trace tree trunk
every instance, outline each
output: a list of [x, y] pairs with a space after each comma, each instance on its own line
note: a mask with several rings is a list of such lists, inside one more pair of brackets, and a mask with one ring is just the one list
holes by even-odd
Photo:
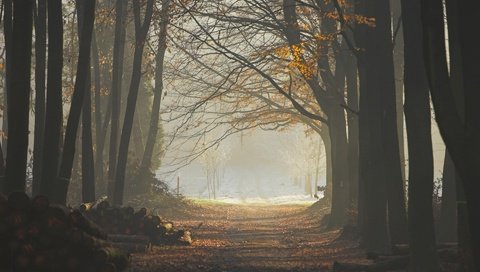
[[131, 135], [136, 104], [141, 76], [142, 61], [143, 51], [151, 21], [153, 9], [153, 0], [149, 0], [147, 3], [145, 15], [143, 22], [141, 22], [140, 15], [140, 3], [134, 1], [133, 4], [135, 27], [135, 49], [132, 70], [132, 76], [130, 84], [124, 121], [121, 135], [118, 158], [118, 163], [115, 176], [116, 178], [114, 192], [113, 203], [117, 205], [121, 205], [123, 201], [125, 178], [125, 172], [127, 164], [129, 144]]
[[[101, 190], [98, 191], [104, 191], [104, 188], [98, 188], [98, 185], [103, 185], [104, 177], [104, 161], [103, 157], [104, 149], [104, 142], [102, 138], [102, 121], [101, 88], [101, 79], [100, 64], [98, 48], [95, 31], [94, 32], [92, 38], [92, 61], [94, 73], [94, 102], [95, 110], [94, 108], [95, 126], [95, 143], [96, 147], [95, 160], [95, 178], [97, 182], [97, 188]], [[103, 182], [100, 184], [98, 183]]]
[[61, 163], [54, 196], [52, 203], [65, 204], [72, 171], [75, 149], [75, 145], [82, 107], [85, 97], [87, 82], [89, 78], [90, 54], [91, 45], [95, 13], [95, 0], [85, 0], [84, 7], [83, 23], [81, 29], [79, 44], [79, 53], [74, 91], [72, 97], [71, 106], [66, 128], [65, 139]]
[[348, 157], [348, 146], [347, 141], [345, 117], [343, 108], [339, 106], [332, 106], [332, 108], [329, 112], [329, 135], [331, 142], [332, 166], [332, 203], [331, 214], [329, 224], [330, 227], [340, 227], [347, 223], [347, 211], [349, 202], [349, 198], [348, 194], [349, 190]]
[[[471, 115], [474, 111], [473, 101], [465, 103], [465, 111], [461, 111], [456, 105], [449, 77], [448, 65], [446, 59], [445, 47], [443, 2], [439, 0], [422, 0], [422, 24], [424, 36], [424, 44], [425, 60], [432, 98], [437, 122], [442, 136], [462, 181], [465, 193], [467, 211], [470, 230], [469, 249], [471, 257], [475, 265], [467, 271], [480, 271], [480, 265], [480, 242], [480, 217], [478, 207], [480, 207], [480, 199], [477, 195], [479, 190], [480, 171], [478, 167], [480, 163], [480, 133], [478, 129], [478, 113]], [[479, 53], [473, 50], [479, 43], [465, 33], [474, 31], [475, 25], [470, 25], [475, 18], [473, 7], [474, 3], [458, 1], [459, 13], [458, 28], [454, 28], [459, 34], [458, 40], [454, 37], [449, 37], [449, 44], [459, 43], [462, 55], [462, 74], [464, 86], [465, 101], [476, 98], [476, 93], [477, 82], [480, 77], [474, 63], [480, 61]], [[460, 115], [465, 112], [465, 120], [463, 123]], [[451, 21], [449, 15], [448, 19], [449, 29]], [[462, 18], [465, 16], [474, 16], [470, 18]]]
[[11, 83], [8, 87], [8, 104], [7, 109], [10, 120], [8, 123], [8, 137], [7, 148], [10, 152], [7, 153], [6, 166], [6, 192], [25, 191], [26, 185], [26, 177], [29, 123], [29, 113], [31, 68], [32, 42], [33, 2], [30, 0], [13, 0], [13, 22], [12, 59], [12, 67]]
[[[463, 79], [462, 57], [459, 34], [459, 7], [458, 5], [459, 1], [451, 0], [446, 2], [445, 5], [447, 15], [448, 25], [449, 47], [448, 46], [449, 54], [450, 80], [452, 87], [453, 98], [456, 106], [456, 110], [462, 123], [465, 123], [465, 99]], [[470, 240], [470, 232], [468, 224], [468, 218], [465, 192], [463, 182], [461, 177], [457, 171], [455, 171], [455, 183], [457, 210], [457, 224], [458, 244], [462, 255], [466, 257], [466, 261], [462, 265], [462, 270], [464, 271], [473, 272], [473, 262], [469, 246]]]
[[3, 188], [2, 188], [4, 184], [3, 184], [5, 172], [5, 162], [3, 158], [3, 148], [2, 147], [0, 142], [0, 157], [1, 155], [0, 160], [0, 192], [3, 192]]
[[455, 186], [456, 180], [456, 172], [455, 167], [448, 153], [446, 149], [443, 170], [442, 189], [442, 193], [441, 212], [438, 225], [438, 241], [443, 242], [457, 242], [457, 224], [456, 190]]
[[[370, 136], [367, 108], [368, 110], [368, 103], [367, 94], [368, 90], [367, 85], [367, 63], [365, 53], [361, 54], [357, 54], [357, 61], [359, 88], [359, 107], [358, 120], [359, 154], [359, 172], [358, 195], [358, 214], [357, 223], [363, 238], [362, 244], [364, 245], [366, 241], [365, 239], [367, 231], [367, 184], [369, 180], [370, 154]], [[368, 27], [361, 24], [355, 26], [353, 33], [355, 42], [358, 48], [366, 49], [366, 40]], [[365, 14], [366, 10], [365, 2], [355, 1], [354, 8], [355, 12], [359, 14]]]
[[[150, 169], [153, 154], [156, 149], [156, 143], [160, 117], [160, 108], [163, 91], [163, 76], [164, 58], [166, 50], [166, 43], [167, 29], [169, 21], [169, 10], [170, 0], [162, 0], [162, 4], [160, 28], [158, 36], [159, 39], [158, 43], [158, 47], [155, 58], [156, 67], [155, 72], [154, 98], [152, 106], [152, 111], [149, 129], [146, 142], [145, 149], [139, 170], [139, 175], [152, 171], [154, 169]], [[144, 191], [148, 190], [148, 184], [143, 184]]]
[[[91, 103], [91, 70], [90, 65], [88, 65], [87, 72], [87, 76], [85, 90], [85, 95], [82, 108], [82, 156], [82, 202], [86, 203], [95, 201], [95, 173], [93, 157], [93, 141], [91, 124], [92, 126], [91, 114], [92, 110]], [[82, 31], [81, 27], [84, 23], [84, 2], [80, 0], [76, 2], [78, 21], [78, 33], [80, 34]], [[82, 39], [79, 35], [79, 41]]]
[[392, 11], [392, 27], [394, 31], [393, 44], [395, 79], [395, 91], [397, 126], [401, 167], [403, 182], [405, 185], [406, 179], [405, 167], [406, 165], [405, 154], [404, 131], [403, 105], [404, 85], [403, 79], [404, 59], [404, 43], [402, 21], [402, 13], [400, 1], [394, 0], [390, 0]]
[[43, 154], [42, 177], [40, 187], [40, 194], [45, 195], [51, 198], [53, 192], [54, 182], [58, 175], [58, 170], [63, 122], [62, 89], [63, 48], [63, 29], [62, 4], [62, 0], [55, 0], [53, 1], [48, 1], [48, 55], [47, 88], [45, 128]]
[[356, 12], [365, 16], [375, 18], [377, 23], [375, 28], [357, 24], [355, 37], [359, 46], [365, 50], [361, 55], [359, 59], [360, 85], [360, 142], [361, 176], [360, 191], [361, 195], [359, 208], [363, 209], [361, 216], [361, 228], [364, 238], [364, 244], [369, 252], [386, 253], [392, 251], [387, 222], [387, 185], [386, 174], [387, 168], [384, 149], [384, 133], [383, 122], [384, 108], [382, 104], [383, 93], [387, 91], [383, 82], [379, 79], [384, 75], [382, 71], [385, 67], [384, 58], [389, 48], [380, 49], [379, 44], [385, 44], [386, 37], [385, 32], [385, 12], [388, 8], [388, 3], [373, 1], [356, 2]]
[[432, 202], [433, 188], [433, 155], [431, 133], [430, 101], [428, 90], [428, 85], [423, 58], [421, 29], [417, 26], [421, 25], [420, 8], [420, 3], [407, 0], [402, 0], [403, 23], [405, 46], [404, 58], [405, 62], [404, 72], [405, 92], [405, 112], [407, 128], [409, 163], [409, 181], [408, 192], [410, 239], [410, 259], [409, 272], [435, 272], [440, 271], [438, 256], [436, 250], [434, 222]]
[[92, 140], [91, 117], [91, 102], [90, 75], [87, 81], [86, 93], [82, 110], [82, 201], [85, 203], [95, 201], [95, 171], [93, 157], [93, 144]]
[[[358, 87], [358, 81], [357, 64], [354, 56], [350, 52], [345, 58], [346, 79], [347, 87], [347, 98], [349, 110], [347, 111], [348, 123], [348, 158], [349, 164], [350, 200], [353, 205], [358, 206], [359, 174], [359, 129], [358, 112], [359, 108]], [[345, 47], [345, 51], [349, 49]]]
[[383, 145], [385, 165], [385, 180], [387, 183], [388, 205], [388, 220], [391, 239], [394, 244], [407, 242], [408, 238], [408, 231], [404, 185], [401, 167], [399, 141], [397, 126], [396, 93], [395, 88], [395, 78], [393, 58], [391, 18], [391, 14], [389, 1], [383, 1], [376, 4], [376, 14], [377, 44], [377, 49], [379, 56], [379, 77], [376, 79], [380, 81], [381, 86], [382, 108], [382, 117], [383, 136], [384, 140]]
[[12, 80], [12, 59], [13, 25], [12, 27], [13, 19], [13, 4], [12, 0], [4, 0], [2, 2], [4, 11], [3, 12], [3, 30], [5, 46], [5, 85], [3, 94], [4, 94], [2, 124], [2, 130], [4, 134], [1, 138], [2, 147], [4, 148], [3, 153], [4, 157], [3, 158], [4, 160], [7, 152], [7, 139], [6, 135], [8, 134], [8, 90]]
[[125, 22], [127, 7], [127, 0], [117, 0], [115, 8], [116, 15], [115, 20], [115, 34], [113, 52], [112, 84], [110, 97], [111, 95], [112, 104], [110, 139], [109, 148], [109, 157], [108, 180], [107, 190], [109, 198], [113, 198], [114, 192], [116, 167], [117, 163], [118, 143], [118, 136], [120, 124], [120, 118], [121, 96], [123, 72], [123, 64], [125, 41], [125, 29], [126, 27]]
[[46, 72], [45, 74], [46, 66], [46, 16], [47, 9], [46, 0], [39, 0], [35, 17], [35, 98], [35, 118], [34, 137], [33, 168], [32, 195], [37, 195], [40, 191], [42, 165], [43, 157], [43, 153], [45, 121], [45, 84]]

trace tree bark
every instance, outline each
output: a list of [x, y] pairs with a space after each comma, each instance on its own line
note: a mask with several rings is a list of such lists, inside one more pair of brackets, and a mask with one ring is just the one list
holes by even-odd
[[133, 6], [135, 26], [135, 49], [132, 70], [132, 76], [130, 84], [124, 121], [121, 135], [118, 158], [118, 163], [115, 176], [116, 180], [115, 182], [113, 202], [116, 205], [121, 205], [123, 202], [125, 179], [125, 172], [127, 164], [129, 144], [131, 135], [136, 104], [141, 76], [143, 50], [152, 18], [153, 8], [153, 0], [148, 0], [143, 22], [141, 22], [140, 15], [140, 3], [135, 1], [133, 2]]
[[[91, 113], [92, 109], [91, 104], [91, 70], [90, 65], [88, 65], [84, 99], [82, 109], [82, 149], [82, 202], [86, 203], [95, 201], [95, 171], [93, 157], [93, 147], [92, 128], [91, 126], [92, 122]], [[83, 26], [85, 18], [84, 17], [85, 13], [83, 0], [78, 0], [76, 4], [78, 20], [78, 34], [82, 32], [81, 26]], [[82, 39], [79, 35], [79, 41]]]
[[[153, 154], [156, 149], [156, 143], [160, 117], [160, 108], [163, 91], [163, 76], [164, 60], [166, 49], [166, 43], [167, 29], [169, 22], [169, 10], [170, 0], [162, 0], [162, 7], [160, 15], [161, 17], [160, 27], [158, 35], [159, 40], [158, 42], [158, 46], [155, 58], [156, 67], [155, 72], [154, 98], [152, 106], [152, 112], [149, 129], [145, 146], [145, 149], [139, 170], [139, 174], [150, 172], [154, 169], [150, 169]], [[144, 191], [148, 190], [148, 184], [143, 184]]]
[[404, 184], [402, 174], [400, 156], [399, 140], [397, 126], [396, 92], [395, 87], [395, 76], [393, 58], [391, 19], [391, 11], [389, 1], [383, 1], [375, 4], [376, 14], [377, 44], [377, 49], [379, 56], [379, 74], [377, 80], [379, 80], [381, 85], [382, 111], [382, 131], [384, 140], [383, 145], [385, 165], [385, 176], [384, 178], [387, 183], [388, 205], [388, 220], [391, 239], [393, 244], [404, 243], [408, 240], [408, 230]]
[[387, 170], [384, 150], [384, 134], [383, 121], [384, 109], [382, 105], [383, 101], [384, 83], [379, 79], [384, 75], [380, 70], [385, 69], [384, 64], [385, 53], [389, 48], [380, 49], [378, 44], [385, 44], [385, 25], [384, 13], [388, 8], [388, 3], [375, 1], [356, 2], [356, 12], [365, 16], [375, 18], [377, 23], [375, 28], [363, 25], [356, 25], [355, 36], [358, 46], [365, 50], [359, 55], [360, 97], [360, 152], [361, 166], [360, 201], [359, 206], [361, 210], [360, 222], [364, 240], [363, 242], [368, 252], [387, 253], [391, 252], [391, 244], [387, 222], [387, 185], [386, 174]]
[[45, 125], [45, 90], [46, 72], [45, 74], [46, 66], [46, 23], [47, 9], [46, 0], [39, 0], [35, 17], [35, 99], [35, 118], [34, 137], [33, 168], [32, 195], [36, 195], [40, 193], [41, 175], [42, 168]]
[[95, 14], [95, 0], [85, 0], [84, 7], [84, 20], [81, 30], [79, 42], [79, 54], [75, 84], [72, 99], [71, 106], [66, 128], [64, 147], [60, 166], [59, 175], [57, 182], [52, 203], [65, 204], [72, 171], [73, 163], [75, 152], [75, 145], [82, 107], [85, 97], [85, 93], [87, 84], [90, 61], [90, 54], [92, 37]]
[[430, 99], [429, 100], [428, 85], [423, 59], [422, 40], [421, 24], [420, 3], [406, 0], [402, 0], [403, 24], [405, 47], [404, 57], [405, 111], [407, 128], [409, 163], [409, 181], [408, 192], [410, 243], [410, 255], [409, 272], [439, 272], [440, 268], [436, 247], [433, 210], [432, 204], [433, 198], [433, 155], [431, 133]]
[[116, 15], [115, 20], [115, 33], [113, 53], [112, 83], [111, 94], [110, 94], [112, 102], [111, 123], [109, 149], [109, 156], [108, 179], [107, 191], [110, 198], [113, 198], [114, 194], [115, 179], [118, 149], [118, 138], [120, 123], [121, 92], [122, 88], [123, 68], [123, 61], [125, 42], [125, 21], [127, 6], [127, 0], [117, 0], [115, 8]]
[[[95, 178], [97, 182], [97, 185], [103, 185], [104, 177], [104, 160], [103, 156], [104, 150], [104, 141], [102, 138], [102, 116], [101, 93], [101, 81], [100, 62], [99, 57], [98, 46], [96, 38], [96, 34], [95, 29], [92, 38], [92, 61], [94, 73], [94, 103], [95, 111], [94, 109], [95, 125], [95, 143], [96, 147], [95, 156]], [[103, 191], [103, 188], [98, 188], [102, 191]]]
[[[445, 46], [443, 3], [439, 0], [422, 0], [422, 24], [424, 36], [424, 48], [428, 79], [437, 122], [440, 132], [462, 181], [465, 191], [466, 205], [470, 230], [469, 249], [474, 265], [471, 271], [480, 271], [480, 259], [475, 256], [480, 256], [480, 217], [478, 207], [480, 207], [480, 199], [477, 195], [479, 190], [480, 171], [478, 167], [480, 163], [480, 134], [478, 130], [478, 113], [473, 115], [473, 103], [465, 102], [465, 122], [462, 122], [460, 115], [462, 111], [456, 106], [449, 75]], [[464, 86], [465, 101], [475, 98], [477, 94], [473, 94], [479, 77], [473, 63], [478, 62], [480, 55], [472, 49], [479, 44], [472, 37], [468, 37], [467, 32], [474, 31], [475, 25], [469, 25], [475, 18], [473, 7], [468, 3], [459, 1], [459, 24], [456, 30], [460, 31], [458, 41], [453, 37], [449, 37], [449, 44], [459, 42], [462, 55], [462, 62], [468, 61], [462, 64], [462, 74]], [[474, 16], [470, 18], [463, 18], [463, 16]], [[450, 27], [450, 17], [448, 21]], [[473, 43], [468, 45], [465, 43]]]
[[[346, 81], [347, 87], [347, 98], [349, 110], [347, 110], [348, 126], [348, 158], [349, 164], [350, 200], [353, 205], [358, 206], [359, 174], [359, 125], [358, 114], [359, 106], [358, 83], [357, 63], [353, 54], [350, 51], [345, 58]], [[345, 50], [349, 49], [345, 46], [343, 46]]]
[[6, 164], [6, 192], [9, 193], [16, 191], [25, 191], [26, 187], [26, 177], [29, 123], [30, 82], [31, 76], [32, 34], [33, 10], [33, 2], [30, 0], [13, 0], [13, 13], [12, 58], [11, 83], [8, 87], [8, 104], [7, 109], [10, 120], [8, 123], [8, 137], [7, 148], [10, 152], [7, 153]]
[[[8, 90], [12, 80], [12, 57], [13, 27], [12, 25], [13, 21], [13, 4], [12, 0], [4, 0], [2, 2], [4, 11], [3, 12], [3, 30], [5, 46], [5, 80], [4, 97], [3, 106], [4, 106], [2, 119], [2, 130], [4, 134], [1, 139], [2, 147], [5, 149], [3, 150], [4, 160], [6, 157], [7, 149], [7, 139], [6, 135], [8, 134]], [[1, 185], [0, 189], [2, 189]]]
[[58, 170], [63, 122], [62, 89], [63, 48], [63, 29], [62, 4], [61, 0], [48, 1], [48, 56], [47, 87], [46, 110], [43, 158], [42, 173], [42, 177], [40, 187], [40, 194], [45, 195], [51, 198], [53, 195], [54, 182], [58, 175]]
[[442, 193], [441, 212], [438, 225], [438, 240], [441, 242], [457, 242], [457, 210], [456, 203], [456, 172], [455, 167], [446, 149], [443, 169], [442, 188]]
[[392, 27], [394, 31], [393, 42], [394, 63], [395, 75], [395, 91], [397, 126], [401, 167], [403, 182], [405, 184], [406, 180], [405, 165], [406, 167], [405, 153], [404, 130], [403, 105], [404, 87], [403, 77], [404, 61], [404, 43], [402, 21], [402, 13], [400, 1], [394, 0], [390, 0], [392, 11]]

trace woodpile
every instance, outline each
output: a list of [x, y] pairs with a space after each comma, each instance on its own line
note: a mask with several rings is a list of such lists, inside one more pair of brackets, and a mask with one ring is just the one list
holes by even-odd
[[80, 206], [79, 210], [85, 217], [94, 222], [109, 234], [109, 239], [119, 243], [125, 243], [144, 244], [145, 240], [154, 245], [190, 245], [192, 242], [191, 234], [189, 231], [176, 229], [172, 222], [164, 221], [157, 215], [149, 214], [146, 208], [141, 208], [135, 211], [133, 207], [117, 207], [111, 206], [107, 200], [103, 200], [96, 203], [85, 203]]
[[[25, 193], [13, 193], [7, 198], [0, 195], [0, 271], [109, 271], [121, 271], [127, 267], [129, 260], [128, 252], [120, 248], [121, 244], [116, 244], [107, 240], [107, 234], [78, 211], [73, 211], [65, 207], [50, 205], [48, 198], [44, 196], [37, 196], [31, 199]], [[132, 243], [127, 243], [130, 247]]]

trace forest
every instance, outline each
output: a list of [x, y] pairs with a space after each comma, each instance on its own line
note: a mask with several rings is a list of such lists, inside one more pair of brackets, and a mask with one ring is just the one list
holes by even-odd
[[[477, 103], [480, 99], [480, 57], [477, 14], [480, 2], [453, 0], [61, 0], [1, 0], [0, 21], [0, 271], [338, 271], [480, 272], [480, 157], [480, 116]], [[202, 169], [194, 173], [188, 167], [196, 164]], [[261, 201], [249, 201], [255, 192]], [[292, 195], [303, 202], [285, 200]], [[199, 187], [197, 196], [187, 193]], [[239, 203], [224, 201], [230, 196]], [[436, 138], [443, 152], [437, 152]]]

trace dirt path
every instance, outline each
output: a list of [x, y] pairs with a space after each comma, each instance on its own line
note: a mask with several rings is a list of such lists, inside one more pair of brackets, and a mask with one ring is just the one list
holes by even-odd
[[194, 242], [192, 246], [171, 246], [155, 247], [146, 254], [136, 254], [132, 256], [133, 265], [129, 271], [231, 271], [239, 272], [268, 271], [327, 271], [334, 260], [360, 260], [363, 256], [354, 243], [350, 242], [334, 241], [340, 231], [328, 231], [320, 227], [321, 211], [315, 213], [308, 211], [306, 206], [294, 205], [279, 205], [273, 206], [251, 205], [206, 205], [191, 215], [171, 219], [175, 221], [177, 226], [189, 229], [193, 232]]

